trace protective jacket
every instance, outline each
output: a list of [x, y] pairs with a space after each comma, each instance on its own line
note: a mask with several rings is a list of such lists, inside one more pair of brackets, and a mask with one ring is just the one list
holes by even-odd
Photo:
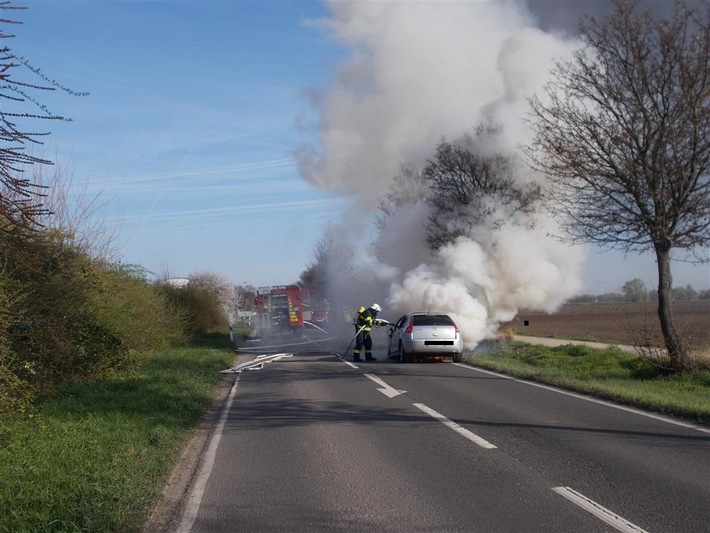
[[369, 308], [368, 308], [358, 313], [356, 324], [357, 329], [363, 328], [362, 331], [365, 332], [370, 332], [372, 328], [375, 324], [375, 313]]

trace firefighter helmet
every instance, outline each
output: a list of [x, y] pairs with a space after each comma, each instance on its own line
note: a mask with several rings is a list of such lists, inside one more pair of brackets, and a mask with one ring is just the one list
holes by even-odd
[[377, 313], [379, 313], [381, 310], [380, 304], [374, 303], [370, 308]]

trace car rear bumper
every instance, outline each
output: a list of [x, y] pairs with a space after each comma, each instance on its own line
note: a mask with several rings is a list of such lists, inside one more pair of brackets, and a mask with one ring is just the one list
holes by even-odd
[[458, 354], [463, 352], [463, 344], [461, 340], [451, 340], [447, 341], [443, 340], [425, 340], [402, 342], [404, 348], [408, 353], [417, 354], [429, 354], [433, 355]]

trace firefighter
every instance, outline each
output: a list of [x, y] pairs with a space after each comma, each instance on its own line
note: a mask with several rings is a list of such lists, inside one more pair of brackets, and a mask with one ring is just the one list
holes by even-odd
[[356, 331], [356, 343], [353, 355], [353, 361], [358, 362], [362, 361], [360, 354], [363, 348], [365, 349], [365, 361], [377, 361], [372, 355], [372, 340], [370, 334], [372, 327], [386, 325], [387, 321], [381, 320], [376, 317], [382, 308], [376, 303], [366, 309], [362, 307], [359, 309], [354, 323]]

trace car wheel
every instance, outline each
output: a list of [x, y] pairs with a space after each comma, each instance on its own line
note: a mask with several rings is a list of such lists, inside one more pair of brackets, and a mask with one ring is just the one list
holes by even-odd
[[458, 363], [460, 363], [462, 360], [462, 353], [455, 353], [452, 358], [452, 361]]
[[409, 363], [410, 361], [410, 353], [406, 352], [401, 342], [400, 341], [399, 348], [399, 362], [402, 363]]

